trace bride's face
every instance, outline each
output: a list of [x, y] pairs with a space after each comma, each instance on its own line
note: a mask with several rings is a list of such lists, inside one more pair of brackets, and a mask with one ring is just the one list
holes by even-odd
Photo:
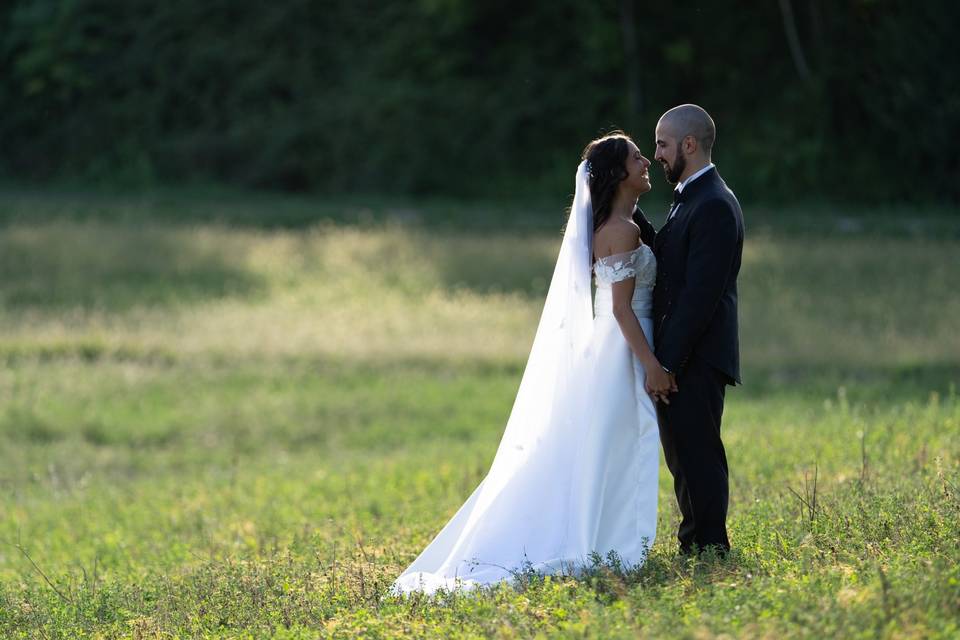
[[635, 192], [639, 195], [648, 192], [651, 188], [651, 184], [648, 170], [651, 164], [650, 160], [643, 156], [635, 144], [628, 141], [628, 151], [627, 158], [625, 162], [625, 168], [628, 174], [624, 181], [626, 187]]

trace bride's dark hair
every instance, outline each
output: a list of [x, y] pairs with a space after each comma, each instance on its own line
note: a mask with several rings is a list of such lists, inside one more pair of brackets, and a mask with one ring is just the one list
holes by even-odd
[[624, 131], [616, 130], [590, 142], [583, 151], [582, 160], [588, 161], [590, 195], [593, 211], [593, 231], [597, 231], [609, 218], [611, 214], [613, 201], [616, 195], [619, 185], [628, 175], [625, 165], [629, 151], [628, 143], [633, 141]]

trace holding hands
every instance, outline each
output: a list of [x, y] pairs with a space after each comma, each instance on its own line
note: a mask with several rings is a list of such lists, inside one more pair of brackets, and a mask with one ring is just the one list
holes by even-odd
[[646, 375], [645, 384], [645, 390], [655, 402], [662, 402], [669, 405], [669, 394], [677, 392], [678, 388], [675, 375], [669, 372], [660, 365], [656, 358], [652, 358], [650, 362], [644, 365]]

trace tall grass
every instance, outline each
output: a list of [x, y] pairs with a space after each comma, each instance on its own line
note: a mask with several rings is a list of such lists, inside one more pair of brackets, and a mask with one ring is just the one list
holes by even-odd
[[[98, 637], [535, 636], [951, 637], [959, 631], [960, 457], [960, 340], [956, 332], [960, 241], [954, 217], [917, 211], [909, 234], [894, 217], [748, 214], [749, 236], [740, 281], [745, 386], [729, 391], [724, 432], [731, 464], [733, 559], [691, 561], [677, 557], [672, 538], [678, 518], [666, 469], [662, 469], [659, 533], [648, 564], [637, 570], [599, 559], [583, 580], [521, 576], [517, 584], [484, 593], [402, 601], [386, 596], [386, 587], [432, 537], [485, 474], [511, 406], [559, 244], [558, 223], [541, 213], [440, 203], [392, 210], [259, 196], [224, 207], [200, 196], [172, 194], [146, 204], [127, 199], [9, 194], [0, 200], [0, 541], [0, 635], [7, 637]], [[278, 210], [281, 224], [252, 224]]]

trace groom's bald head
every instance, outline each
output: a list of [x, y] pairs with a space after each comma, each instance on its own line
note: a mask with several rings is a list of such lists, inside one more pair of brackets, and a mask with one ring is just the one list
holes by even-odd
[[684, 104], [670, 109], [661, 116], [657, 126], [658, 130], [662, 127], [674, 140], [681, 141], [688, 136], [692, 136], [697, 142], [698, 149], [709, 159], [716, 136], [716, 130], [714, 122], [710, 115], [702, 108], [693, 104]]

